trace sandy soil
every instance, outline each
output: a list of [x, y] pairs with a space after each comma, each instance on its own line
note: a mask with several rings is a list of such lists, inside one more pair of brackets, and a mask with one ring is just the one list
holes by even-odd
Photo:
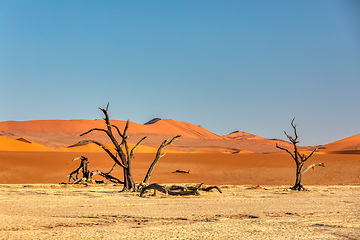
[[[295, 162], [287, 153], [265, 154], [232, 154], [210, 153], [168, 153], [165, 157], [161, 158], [155, 168], [150, 181], [160, 183], [172, 182], [177, 183], [198, 183], [222, 185], [226, 184], [239, 185], [249, 184], [256, 185], [292, 185], [295, 181]], [[72, 160], [72, 158], [84, 155], [90, 159], [89, 169], [108, 172], [114, 163], [106, 153], [48, 152], [0, 152], [0, 184], [58, 183], [67, 181], [67, 175], [78, 167], [80, 163]], [[303, 185], [360, 185], [360, 154], [315, 154], [306, 165], [318, 162], [325, 163], [326, 168], [318, 167], [309, 171], [303, 176]], [[156, 154], [144, 153], [137, 153], [132, 164], [135, 181], [141, 182]], [[121, 167], [113, 172], [114, 176], [122, 177]], [[190, 174], [183, 174], [173, 173], [178, 169], [186, 171], [190, 170]]]
[[179, 197], [159, 195], [155, 196], [149, 194], [143, 198], [139, 197], [137, 193], [119, 193], [120, 188], [112, 185], [100, 186], [23, 185], [0, 185], [0, 239], [162, 239], [360, 239], [360, 186], [310, 186], [307, 192], [288, 191], [285, 186], [278, 187], [274, 186], [259, 187], [245, 186], [221, 186], [223, 193], [215, 192], [202, 192], [201, 196]]

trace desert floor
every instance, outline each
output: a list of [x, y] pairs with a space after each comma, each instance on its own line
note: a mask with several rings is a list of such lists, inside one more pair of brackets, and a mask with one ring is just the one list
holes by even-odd
[[[285, 153], [263, 154], [182, 153], [169, 153], [158, 162], [149, 182], [166, 183], [201, 183], [221, 186], [223, 193], [215, 192], [202, 192], [201, 196], [177, 197], [164, 195], [139, 197], [139, 193], [120, 193], [122, 186], [115, 186], [111, 184], [86, 186], [61, 185], [57, 183], [67, 182], [67, 175], [79, 166], [79, 162], [71, 160], [83, 154], [90, 159], [89, 170], [109, 171], [113, 163], [105, 153], [48, 152], [0, 152], [0, 239], [191, 239], [360, 239], [360, 154], [315, 154], [308, 163], [324, 162], [326, 167], [317, 167], [303, 175], [303, 184], [310, 191], [300, 192], [287, 190], [295, 183], [295, 162]], [[154, 158], [154, 154], [138, 153], [133, 161], [134, 179], [138, 182], [142, 181], [150, 164]], [[114, 176], [121, 177], [121, 168], [113, 172]], [[190, 174], [173, 172], [178, 169], [186, 171], [190, 170]]]
[[289, 191], [286, 186], [277, 187], [273, 186], [260, 187], [227, 185], [221, 186], [222, 194], [216, 191], [212, 192], [201, 192], [200, 196], [177, 197], [161, 195], [154, 196], [150, 193], [144, 197], [139, 197], [139, 193], [122, 193], [118, 191], [122, 188], [114, 185], [82, 186], [40, 184], [14, 185], [0, 185], [0, 239], [163, 239], [348, 239], [360, 239], [360, 186], [309, 186], [309, 191], [303, 192]]
[[[295, 181], [295, 161], [286, 153], [258, 154], [253, 153], [247, 154], [201, 153], [167, 153], [158, 163], [153, 172], [150, 182], [165, 183], [200, 183], [218, 185], [292, 185]], [[0, 151], [0, 184], [36, 184], [40, 183], [55, 184], [68, 181], [67, 176], [80, 165], [80, 161], [72, 161], [73, 157], [86, 156], [89, 160], [89, 170], [97, 170], [108, 172], [113, 167], [113, 162], [106, 153], [48, 152], [24, 152]], [[305, 166], [320, 162], [325, 163], [325, 168], [317, 167], [308, 171], [303, 177], [303, 185], [360, 185], [360, 154], [316, 154], [308, 160]], [[150, 153], [136, 153], [132, 163], [133, 174], [135, 181], [141, 182], [156, 154]], [[112, 174], [121, 178], [122, 170], [117, 166]], [[191, 172], [189, 174], [183, 174], [173, 173], [178, 169]]]

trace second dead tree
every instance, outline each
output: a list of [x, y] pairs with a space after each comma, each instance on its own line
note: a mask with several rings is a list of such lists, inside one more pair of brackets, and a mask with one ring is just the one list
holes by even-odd
[[[83, 179], [89, 180], [90, 176], [90, 173], [87, 168], [89, 163], [88, 158], [82, 156], [80, 157], [75, 158], [71, 161], [80, 160], [81, 160], [80, 166], [77, 169], [70, 173], [69, 178], [69, 179], [68, 183], [70, 184], [72, 179], [75, 180], [71, 183], [74, 184], [78, 183]], [[79, 180], [79, 173], [82, 172], [82, 176]], [[74, 178], [73, 175], [76, 174], [76, 175]]]
[[293, 145], [294, 149], [293, 153], [288, 150], [288, 149], [281, 147], [276, 144], [276, 147], [289, 153], [294, 160], [296, 164], [296, 178], [295, 185], [290, 189], [300, 191], [305, 190], [301, 182], [302, 180], [302, 175], [308, 171], [310, 169], [315, 167], [316, 166], [320, 166], [325, 167], [324, 163], [315, 163], [311, 165], [304, 169], [304, 163], [320, 148], [315, 148], [309, 155], [305, 154], [301, 154], [299, 153], [297, 144], [299, 143], [298, 138], [297, 129], [296, 131], [296, 126], [294, 123], [295, 118], [294, 118], [291, 123], [292, 128], [293, 126], [294, 133], [294, 137], [288, 135], [285, 130], [284, 132], [285, 134], [290, 141]]
[[[69, 178], [68, 184], [76, 184], [92, 182], [93, 180], [92, 181], [93, 176], [98, 175], [99, 175], [114, 183], [123, 183], [123, 182], [109, 174], [114, 170], [115, 165], [116, 167], [116, 163], [115, 163], [110, 171], [106, 173], [101, 171], [96, 170], [90, 172], [88, 169], [89, 161], [87, 157], [81, 156], [82, 157], [77, 157], [72, 160], [72, 161], [81, 160], [80, 166], [77, 169], [70, 173]], [[80, 172], [82, 172], [82, 176], [80, 179], [79, 176]], [[75, 177], [72, 176], [76, 173]], [[73, 182], [70, 181], [73, 180]]]

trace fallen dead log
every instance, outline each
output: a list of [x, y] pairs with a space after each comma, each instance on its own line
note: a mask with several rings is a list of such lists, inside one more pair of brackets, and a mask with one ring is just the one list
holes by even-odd
[[173, 172], [174, 173], [183, 173], [190, 174], [190, 170], [187, 171], [178, 169]]
[[93, 176], [98, 175], [102, 176], [103, 177], [109, 181], [114, 183], [123, 184], [123, 181], [119, 180], [118, 178], [114, 177], [108, 173], [100, 172], [102, 171], [94, 170], [96, 171], [92, 171], [90, 175], [90, 178], [91, 180]]
[[187, 195], [195, 195], [197, 196], [201, 194], [198, 191], [203, 184], [204, 183], [202, 183], [197, 186], [192, 188], [187, 187], [183, 188], [180, 187], [176, 190], [168, 190], [168, 194], [171, 195], [176, 195], [180, 196]]
[[165, 187], [160, 185], [156, 183], [152, 184], [151, 184], [142, 188], [140, 193], [140, 197], [143, 197], [143, 194], [147, 191], [153, 189], [154, 191], [154, 195], [156, 195], [156, 191], [159, 191], [165, 193], [166, 197], [168, 195], [168, 191]]
[[213, 189], [214, 189], [218, 190], [221, 194], [222, 192], [222, 190], [217, 186], [208, 186], [210, 187], [206, 187], [200, 188], [200, 190], [209, 192], [210, 191]]
[[154, 195], [156, 195], [158, 191], [164, 193], [167, 197], [167, 195], [180, 196], [193, 195], [197, 196], [200, 195], [199, 191], [205, 191], [209, 192], [213, 189], [215, 189], [222, 193], [221, 189], [217, 186], [213, 186], [203, 187], [203, 183], [199, 184], [196, 186], [185, 186], [173, 185], [169, 187], [163, 186], [156, 183], [154, 183], [147, 186], [142, 186], [140, 194], [140, 197], [143, 197], [145, 193], [149, 190], [153, 189], [154, 191]]
[[[217, 186], [208, 186], [206, 187], [200, 187], [198, 190], [209, 192], [214, 189], [218, 190], [220, 194], [221, 192], [222, 194], [222, 190]], [[180, 189], [184, 189], [185, 187], [173, 185], [173, 186], [170, 187], [170, 189], [175, 189], [173, 190]], [[187, 189], [190, 190], [194, 190], [197, 188], [193, 186], [188, 186]]]

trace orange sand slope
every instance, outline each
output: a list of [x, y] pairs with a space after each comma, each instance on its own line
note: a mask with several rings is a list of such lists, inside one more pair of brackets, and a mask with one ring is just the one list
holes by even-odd
[[[94, 131], [85, 136], [80, 137], [81, 134], [93, 128], [105, 128], [106, 126], [103, 120], [37, 120], [35, 121], [28, 121], [22, 122], [12, 121], [0, 122], [0, 136], [3, 136], [15, 139], [21, 137], [26, 138], [43, 145], [54, 149], [67, 147], [85, 139], [90, 139], [105, 143], [111, 143], [104, 132]], [[153, 147], [158, 147], [162, 141], [176, 135], [181, 135], [183, 139], [213, 139], [222, 140], [223, 138], [199, 126], [183, 122], [167, 119], [150, 122], [146, 124], [141, 124], [130, 122], [129, 128], [127, 134], [130, 135], [129, 141], [135, 143], [144, 136], [149, 136], [141, 145], [147, 145]], [[127, 121], [112, 120], [111, 122], [122, 130]]]
[[[199, 183], [223, 185], [228, 184], [251, 185], [286, 185], [291, 186], [295, 180], [295, 164], [288, 154], [284, 153], [264, 154], [234, 154], [212, 153], [167, 153], [157, 164], [149, 182], [166, 183]], [[95, 152], [84, 153], [80, 152], [67, 152], [45, 151], [41, 152], [31, 151], [0, 151], [0, 184], [58, 183], [68, 181], [67, 176], [80, 165], [78, 161], [71, 161], [75, 157], [84, 155], [90, 159], [89, 170], [98, 170], [106, 172], [110, 170], [114, 163], [105, 153]], [[303, 176], [303, 185], [337, 185], [341, 184], [354, 185], [360, 185], [360, 154], [315, 154], [306, 165], [319, 162], [325, 163], [326, 168], [318, 167], [309, 171]], [[141, 182], [155, 156], [155, 153], [136, 153], [132, 163], [134, 178], [137, 182]], [[118, 165], [112, 173], [116, 177], [122, 178], [122, 169]], [[178, 169], [191, 172], [189, 173], [173, 173]]]
[[328, 152], [339, 153], [360, 153], [360, 134], [358, 134], [353, 136], [352, 136], [335, 142], [327, 144], [323, 146], [325, 149], [320, 151]]
[[233, 132], [229, 134], [222, 136], [226, 139], [240, 140], [251, 139], [264, 139], [264, 138], [251, 134], [244, 132], [240, 131], [237, 131]]
[[16, 140], [0, 136], [0, 151], [53, 151], [53, 150], [49, 148], [34, 142], [27, 140], [23, 138], [16, 139]]
[[[21, 152], [36, 151], [48, 151], [53, 152], [51, 151], [62, 152], [77, 152], [81, 153], [94, 152], [104, 152], [104, 150], [96, 144], [92, 143], [77, 144], [64, 148], [55, 149], [55, 150], [42, 145], [22, 138], [18, 139], [13, 139], [0, 136], [0, 151], [17, 151]], [[152, 147], [139, 145], [136, 149], [136, 153], [156, 153], [158, 149]], [[109, 144], [102, 144], [110, 150], [113, 151], [115, 145]], [[161, 152], [166, 153], [175, 153], [180, 151], [174, 151], [165, 149]], [[130, 150], [136, 145], [129, 142], [128, 146]]]
[[[237, 131], [227, 135], [219, 136], [199, 126], [184, 122], [181, 122], [169, 119], [153, 119], [147, 123], [141, 124], [131, 122], [128, 130], [129, 142], [135, 143], [144, 136], [147, 136], [147, 140], [143, 141], [142, 146], [157, 148], [163, 140], [180, 134], [182, 137], [172, 145], [166, 149], [170, 150], [186, 152], [207, 151], [230, 152], [230, 153], [245, 152], [263, 153], [276, 152], [282, 152], [276, 148], [276, 144], [285, 147], [291, 148], [291, 144], [282, 140], [273, 140], [267, 139], [244, 132]], [[99, 119], [97, 120], [41, 120], [18, 122], [20, 121], [12, 121], [0, 122], [0, 136], [15, 139], [23, 138], [32, 142], [32, 150], [36, 142], [50, 149], [60, 149], [66, 151], [100, 151], [95, 147], [88, 146], [82, 150], [78, 147], [69, 149], [67, 148], [82, 140], [89, 139], [98, 141], [107, 144], [111, 143], [104, 132], [94, 131], [80, 138], [80, 134], [85, 132], [93, 128], [105, 128], [104, 120]], [[323, 146], [326, 148], [320, 151], [324, 152], [337, 153], [360, 153], [360, 134], [329, 144]], [[127, 121], [112, 120], [111, 123], [123, 129]], [[0, 147], [0, 151], [12, 149], [3, 145], [5, 147]], [[312, 150], [314, 147], [303, 147], [302, 150]], [[149, 148], [146, 152], [150, 152]], [[13, 149], [20, 149], [16, 147]]]
[[[95, 120], [37, 120], [20, 122], [18, 121], [10, 121], [0, 122], [0, 131], [12, 133], [23, 132], [37, 132], [68, 133], [81, 134], [93, 128], [104, 128], [104, 120], [100, 119]], [[130, 122], [128, 134], [140, 134], [149, 135], [153, 134], [174, 135], [180, 134], [184, 137], [191, 138], [216, 139], [222, 139], [222, 137], [215, 134], [203, 128], [203, 127], [184, 122], [181, 122], [169, 119], [162, 119], [155, 121], [151, 121], [145, 124], [141, 124]], [[111, 120], [111, 123], [117, 126], [121, 129], [125, 128], [126, 121], [116, 120]]]
[[[102, 148], [97, 145], [93, 143], [90, 143], [86, 144], [77, 144], [70, 146], [66, 148], [62, 148], [56, 149], [56, 151], [61, 152], [99, 152], [103, 153], [104, 151]], [[157, 152], [157, 148], [141, 145], [139, 145], [136, 149], [136, 153], [155, 153]], [[114, 149], [114, 145], [110, 144], [103, 144], [106, 148], [113, 152]], [[180, 153], [179, 151], [175, 151], [164, 149], [163, 148], [162, 153]], [[136, 144], [130, 143], [129, 142], [128, 146], [130, 150], [134, 148]]]
[[[151, 181], [160, 183], [179, 182], [203, 182], [207, 184], [235, 184], [292, 185], [294, 181], [294, 163], [290, 156], [276, 148], [276, 144], [285, 147], [291, 148], [291, 144], [281, 140], [270, 140], [244, 132], [236, 132], [223, 136], [219, 136], [201, 127], [188, 123], [167, 119], [154, 119], [146, 124], [130, 123], [128, 134], [131, 149], [144, 136], [148, 136], [136, 150], [133, 165], [134, 178], [137, 182], [141, 181], [154, 157], [158, 147], [163, 140], [178, 135], [183, 135], [175, 143], [163, 150], [167, 155], [161, 159], [154, 171]], [[17, 122], [13, 121], [0, 122], [0, 184], [13, 183], [51, 183], [66, 182], [68, 174], [77, 168], [79, 163], [70, 161], [75, 157], [84, 155], [90, 159], [89, 170], [109, 171], [113, 164], [112, 161], [102, 149], [94, 144], [76, 144], [80, 141], [86, 139], [95, 140], [102, 143], [112, 151], [113, 147], [107, 136], [103, 132], [95, 131], [83, 137], [78, 136], [93, 128], [105, 128], [104, 120], [40, 120], [36, 121]], [[360, 154], [353, 153], [360, 153], [360, 134], [322, 146], [326, 147], [311, 158], [308, 164], [319, 162], [324, 162], [326, 167], [307, 172], [303, 180], [305, 185], [309, 184], [360, 184]], [[111, 123], [123, 129], [127, 122], [115, 120]], [[182, 174], [174, 173], [176, 169], [190, 170], [190, 174]], [[122, 170], [118, 168], [112, 173], [121, 178]], [[302, 152], [311, 151], [314, 147], [301, 147]]]

